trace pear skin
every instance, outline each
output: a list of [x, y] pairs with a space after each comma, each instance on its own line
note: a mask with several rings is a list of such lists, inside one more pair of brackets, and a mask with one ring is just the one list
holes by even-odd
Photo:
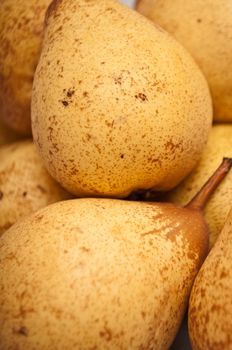
[[212, 112], [211, 99], [207, 84], [200, 70], [187, 52], [174, 39], [161, 29], [133, 10], [115, 0], [86, 1], [82, 0], [53, 1], [47, 12], [45, 34], [42, 51], [34, 80], [32, 98], [32, 126], [35, 143], [48, 170], [57, 181], [70, 192], [79, 197], [111, 197], [124, 198], [137, 189], [148, 189], [165, 190], [173, 188], [191, 171], [196, 164], [206, 143], [212, 120]]
[[64, 190], [49, 174], [43, 164], [31, 139], [16, 142], [0, 147], [0, 235], [17, 221], [22, 218], [52, 203], [73, 197], [69, 193]]
[[201, 213], [165, 204], [155, 204], [105, 199], [77, 199], [69, 201], [57, 203], [44, 209], [15, 225], [0, 238], [0, 290], [0, 349], [15, 348], [19, 350], [46, 349], [155, 349], [168, 349], [176, 334], [185, 310], [193, 280], [208, 250], [208, 232]]
[[[187, 178], [182, 181], [180, 185], [166, 195], [164, 197], [165, 201], [181, 205], [183, 205], [188, 202], [197, 190], [197, 189], [201, 187], [213, 171], [220, 163], [223, 156], [229, 157], [232, 153], [232, 124], [215, 124], [210, 132], [208, 142], [200, 160], [196, 167]], [[212, 247], [223, 228], [225, 222], [231, 207], [232, 191], [232, 173], [230, 172], [219, 188], [215, 191], [207, 204], [204, 211], [204, 215], [210, 231], [210, 249]]]
[[231, 38], [232, 34], [232, 17], [231, 0], [191, 0], [187, 1], [179, 0], [137, 0], [136, 8], [142, 14], [171, 34], [189, 51], [203, 72], [209, 84], [213, 99], [214, 113], [214, 120], [218, 122], [232, 122], [232, 79], [231, 60], [232, 42]]
[[219, 237], [202, 267], [195, 281], [190, 300], [189, 309], [189, 329], [193, 350], [201, 350], [210, 349], [214, 350], [219, 349], [232, 350], [232, 305], [231, 301], [232, 291], [232, 211], [231, 209], [225, 225]]
[[0, 120], [0, 146], [8, 144], [14, 142], [18, 140], [22, 137], [11, 129], [1, 121], [1, 117]]
[[43, 33], [43, 26], [46, 10], [52, 0], [1, 0], [0, 3], [0, 118], [13, 130], [22, 135], [31, 135], [31, 96], [34, 74], [39, 58], [41, 48]]
[[0, 349], [13, 348], [20, 350], [65, 349], [119, 349], [168, 349], [176, 335], [185, 311], [193, 281], [208, 251], [208, 230], [202, 214], [202, 209], [212, 192], [222, 180], [229, 169], [231, 165], [226, 158], [220, 167], [185, 209], [171, 204], [138, 202], [107, 199], [79, 199], [56, 203], [47, 207], [16, 224], [0, 237]]

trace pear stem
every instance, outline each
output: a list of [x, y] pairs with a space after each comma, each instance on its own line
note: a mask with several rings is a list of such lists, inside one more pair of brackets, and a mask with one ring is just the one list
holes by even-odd
[[225, 177], [230, 170], [232, 166], [232, 158], [223, 158], [223, 160], [221, 164], [210, 178], [200, 190], [194, 197], [185, 207], [186, 208], [191, 209], [202, 210], [208, 202], [209, 198], [213, 193], [221, 182]]

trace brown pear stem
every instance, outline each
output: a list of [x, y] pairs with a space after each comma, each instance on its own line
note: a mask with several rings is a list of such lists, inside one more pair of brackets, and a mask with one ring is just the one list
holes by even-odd
[[215, 172], [211, 177], [194, 197], [185, 207], [189, 209], [193, 209], [202, 210], [215, 190], [228, 173], [232, 166], [232, 158], [223, 158], [223, 160], [221, 164]]

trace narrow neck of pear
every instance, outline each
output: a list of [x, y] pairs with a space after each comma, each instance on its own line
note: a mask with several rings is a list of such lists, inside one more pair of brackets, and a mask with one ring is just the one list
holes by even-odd
[[224, 158], [221, 164], [212, 176], [194, 197], [185, 207], [189, 209], [193, 209], [200, 210], [204, 209], [204, 208], [208, 201], [210, 197], [225, 177], [230, 170], [232, 166], [232, 158]]

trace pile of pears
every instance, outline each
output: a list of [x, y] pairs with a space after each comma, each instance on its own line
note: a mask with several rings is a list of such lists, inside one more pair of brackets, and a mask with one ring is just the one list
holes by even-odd
[[[159, 350], [174, 349], [173, 344], [187, 310], [192, 350], [232, 349], [232, 206], [232, 94], [231, 55], [227, 54], [232, 46], [232, 17], [227, 0], [195, 1], [186, 2], [165, 0], [138, 0], [134, 10], [116, 0], [1, 0], [0, 5], [0, 350], [140, 350], [144, 349]], [[200, 34], [208, 32], [207, 40], [214, 37], [217, 30], [221, 33], [214, 43], [205, 43]], [[191, 31], [197, 35], [187, 41]], [[222, 30], [222, 17], [226, 23]]]

